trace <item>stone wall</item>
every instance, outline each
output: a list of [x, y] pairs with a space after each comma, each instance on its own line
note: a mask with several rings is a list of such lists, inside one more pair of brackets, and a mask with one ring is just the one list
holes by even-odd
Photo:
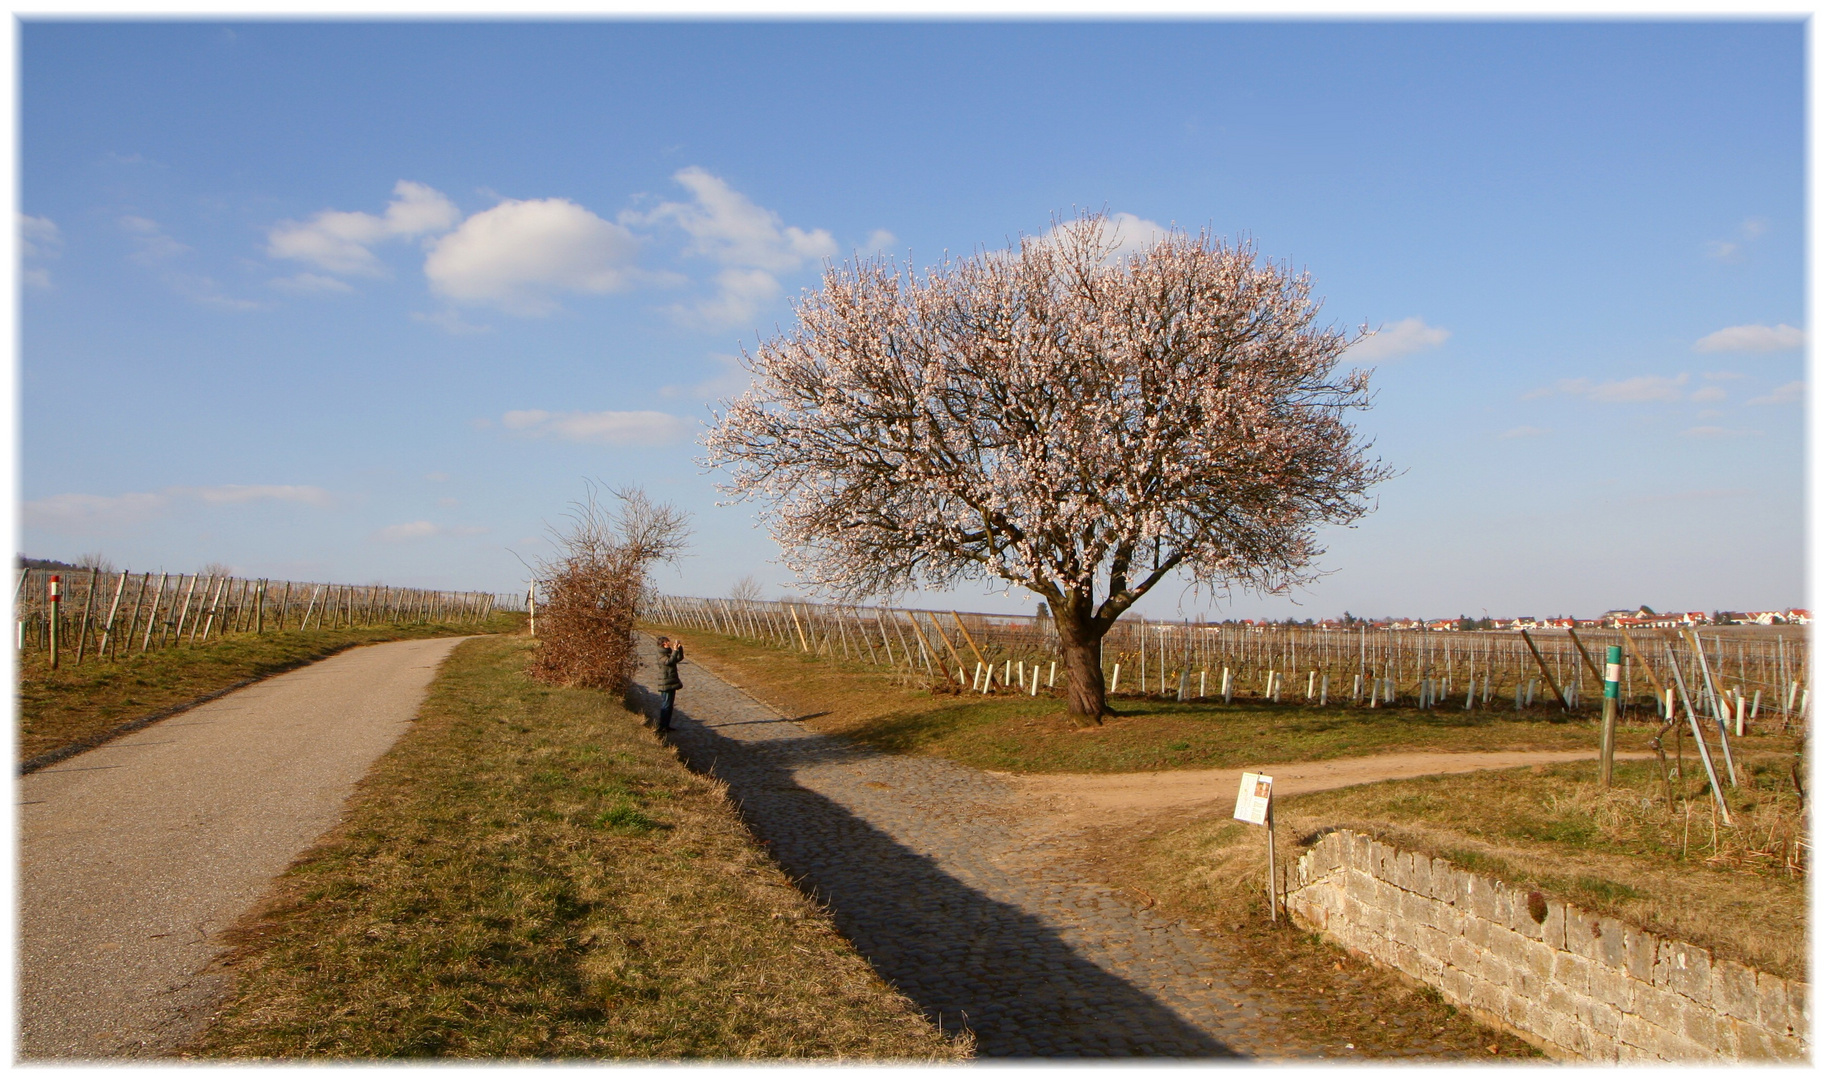
[[1447, 1001], [1522, 1035], [1557, 1057], [1600, 1061], [1807, 1060], [1810, 1052], [1808, 984], [1778, 978], [1712, 954], [1706, 949], [1656, 935], [1359, 835], [1341, 830], [1328, 833], [1292, 869], [1287, 904], [1295, 919], [1347, 948], [1437, 988]]

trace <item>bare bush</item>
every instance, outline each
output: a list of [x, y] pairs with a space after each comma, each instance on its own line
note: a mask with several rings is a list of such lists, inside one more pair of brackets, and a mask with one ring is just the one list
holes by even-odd
[[730, 599], [742, 603], [750, 603], [759, 602], [763, 597], [763, 588], [753, 575], [745, 575], [731, 586]]
[[102, 574], [112, 574], [117, 572], [117, 568], [113, 561], [100, 552], [86, 552], [78, 557], [75, 565], [82, 570], [90, 570]]
[[654, 563], [671, 562], [684, 550], [689, 536], [688, 515], [671, 505], [652, 502], [640, 488], [609, 489], [615, 504], [605, 506], [593, 485], [583, 501], [573, 504], [567, 525], [550, 530], [559, 554], [538, 567], [544, 596], [539, 615], [540, 641], [528, 670], [534, 677], [559, 685], [598, 689], [618, 694], [627, 690], [637, 666], [635, 624], [654, 591], [647, 574]]

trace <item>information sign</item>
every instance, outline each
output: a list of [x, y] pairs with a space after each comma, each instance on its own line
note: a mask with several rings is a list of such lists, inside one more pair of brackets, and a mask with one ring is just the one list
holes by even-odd
[[1242, 775], [1234, 813], [1234, 819], [1258, 825], [1266, 823], [1273, 780], [1271, 776], [1247, 772]]

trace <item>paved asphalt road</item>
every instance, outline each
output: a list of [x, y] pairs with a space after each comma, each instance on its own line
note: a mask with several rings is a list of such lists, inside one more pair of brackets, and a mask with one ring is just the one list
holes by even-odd
[[18, 1056], [23, 1061], [155, 1056], [194, 1035], [225, 988], [222, 976], [202, 971], [224, 949], [219, 938], [297, 855], [336, 823], [356, 783], [413, 721], [436, 668], [461, 638], [396, 642], [360, 648], [233, 693], [19, 780]]

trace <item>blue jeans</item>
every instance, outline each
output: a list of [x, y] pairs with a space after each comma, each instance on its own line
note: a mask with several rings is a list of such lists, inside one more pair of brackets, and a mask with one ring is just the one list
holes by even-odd
[[674, 704], [676, 690], [666, 690], [661, 693], [661, 702], [656, 725], [659, 730], [669, 730]]

